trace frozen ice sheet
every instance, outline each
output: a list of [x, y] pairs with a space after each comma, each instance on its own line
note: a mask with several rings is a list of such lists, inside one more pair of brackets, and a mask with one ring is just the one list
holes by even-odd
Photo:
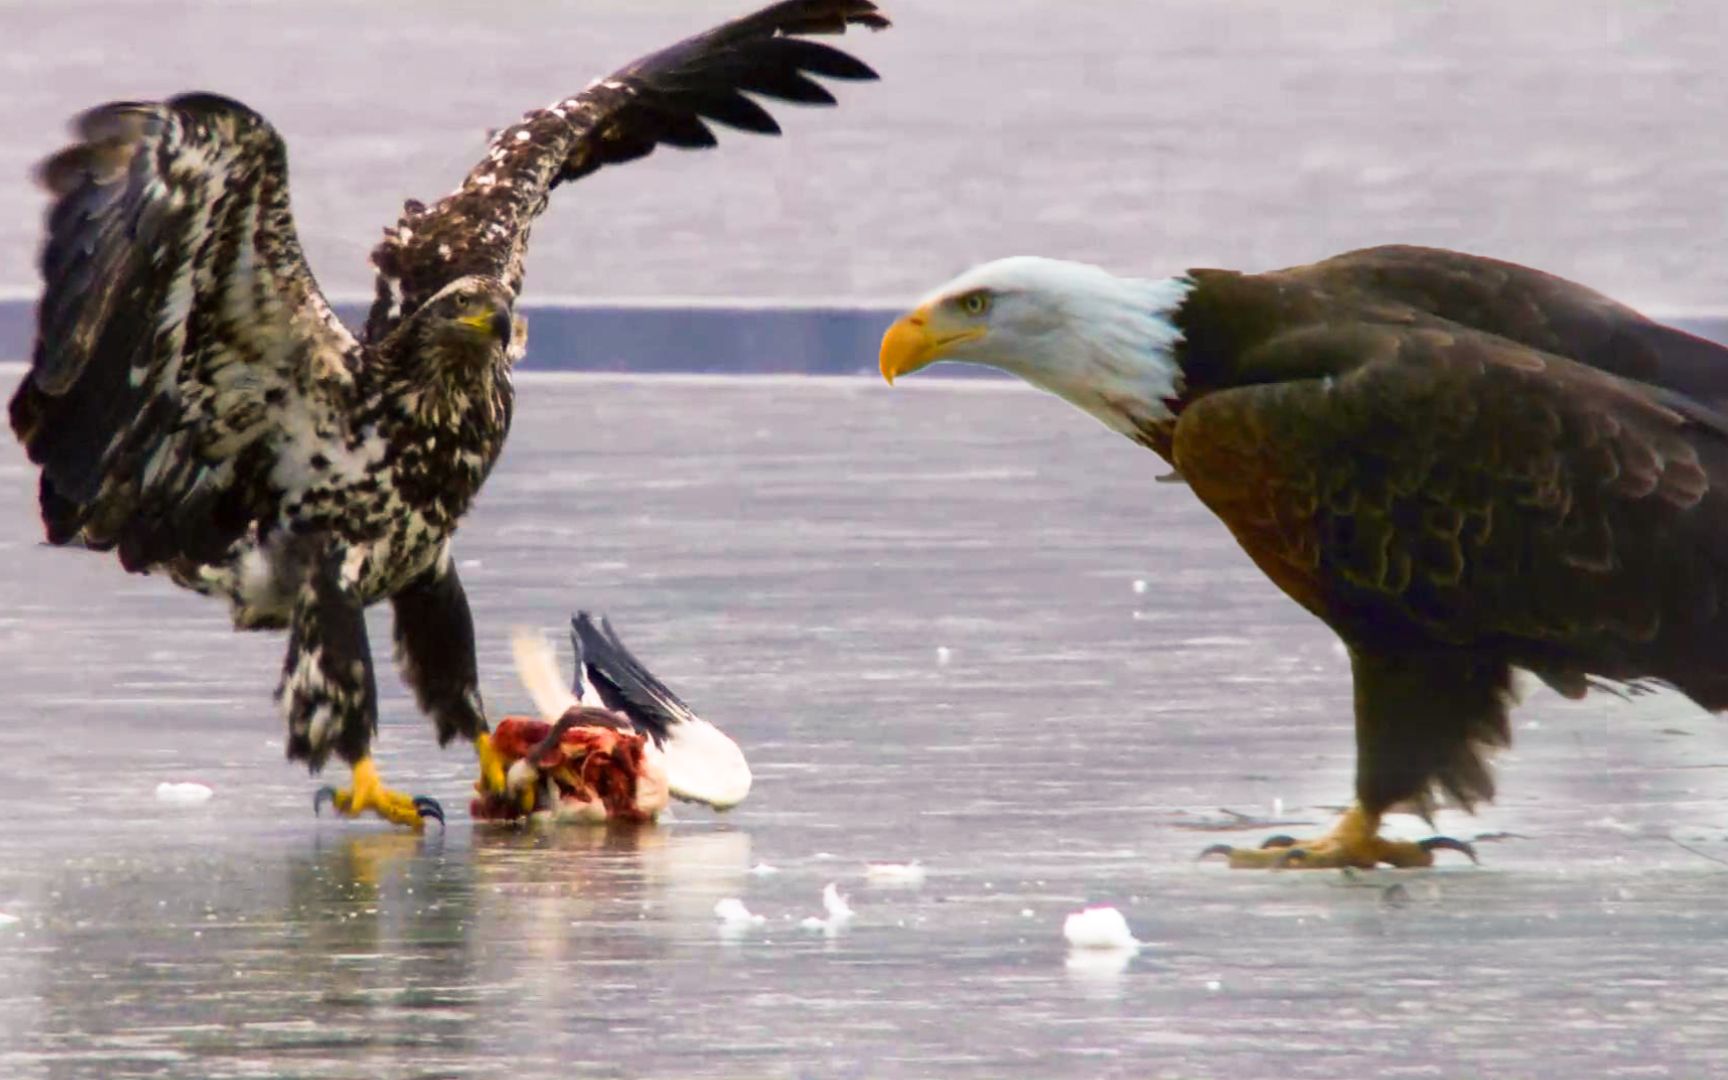
[[[1059, 403], [1008, 385], [882, 387], [863, 380], [525, 378], [516, 431], [457, 546], [480, 627], [485, 694], [494, 713], [528, 709], [510, 668], [509, 628], [525, 622], [559, 636], [576, 606], [604, 611], [673, 688], [745, 746], [758, 779], [749, 801], [726, 817], [681, 807], [678, 824], [648, 832], [472, 830], [460, 812], [473, 769], [464, 752], [441, 753], [386, 666], [379, 756], [387, 779], [445, 800], [453, 826], [424, 839], [311, 816], [314, 781], [282, 760], [280, 721], [270, 700], [282, 639], [230, 633], [217, 605], [123, 573], [105, 557], [37, 546], [29, 475], [15, 446], [0, 445], [0, 671], [0, 910], [19, 921], [0, 928], [0, 1073], [9, 1077], [490, 1076], [508, 1062], [540, 1075], [644, 1077], [1216, 1077], [1706, 1075], [1728, 1039], [1728, 806], [1728, 729], [1673, 697], [1571, 704], [1537, 691], [1500, 771], [1504, 800], [1477, 819], [1443, 814], [1447, 832], [1515, 834], [1481, 846], [1485, 865], [1402, 875], [1246, 874], [1192, 861], [1202, 846], [1322, 827], [1348, 790], [1351, 757], [1346, 666], [1327, 634], [1273, 590], [1183, 488], [1151, 482], [1159, 463]], [[1150, 946], [1121, 965], [1069, 965], [1062, 919], [1090, 903], [1117, 907]], [[856, 909], [844, 935], [798, 929], [831, 880]], [[868, 862], [937, 867], [919, 890], [870, 888]], [[155, 785], [195, 777], [221, 794], [196, 809], [157, 802]], [[744, 935], [718, 934], [715, 902], [735, 896], [767, 921]]]

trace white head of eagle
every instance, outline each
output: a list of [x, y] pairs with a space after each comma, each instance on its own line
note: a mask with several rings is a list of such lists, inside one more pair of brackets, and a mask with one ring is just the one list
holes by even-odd
[[1131, 435], [1172, 415], [1167, 402], [1180, 395], [1180, 372], [1173, 352], [1182, 337], [1170, 318], [1193, 286], [1186, 278], [1151, 280], [1119, 277], [1093, 265], [1031, 256], [1015, 256], [976, 266], [926, 295], [912, 311], [895, 322], [884, 337], [880, 357], [881, 373], [889, 381], [943, 359], [997, 367], [1058, 395], [1097, 417], [1112, 429]]

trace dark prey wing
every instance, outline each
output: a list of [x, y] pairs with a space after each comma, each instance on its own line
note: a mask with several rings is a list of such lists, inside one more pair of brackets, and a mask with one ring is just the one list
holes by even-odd
[[871, 68], [845, 52], [807, 38], [811, 34], [842, 33], [849, 24], [879, 29], [890, 25], [870, 0], [785, 0], [638, 60], [545, 109], [535, 110], [493, 136], [486, 154], [458, 189], [429, 209], [413, 201], [371, 256], [378, 273], [377, 299], [367, 326], [368, 340], [379, 340], [446, 283], [470, 273], [497, 277], [519, 294], [531, 224], [559, 183], [580, 178], [601, 167], [641, 158], [661, 144], [686, 148], [710, 147], [717, 141], [708, 121], [763, 134], [778, 134], [780, 126], [750, 95], [806, 104], [831, 105], [836, 99], [811, 76], [856, 80], [876, 78]]
[[625, 714], [642, 731], [663, 744], [674, 728], [698, 719], [693, 711], [641, 663], [620, 640], [608, 620], [602, 618], [598, 623], [586, 612], [579, 612], [572, 622], [571, 637], [577, 665], [575, 693], [581, 698], [584, 682], [593, 687], [606, 708]]
[[201, 562], [217, 557], [266, 500], [270, 434], [323, 383], [346, 383], [357, 343], [332, 314], [305, 264], [289, 212], [285, 150], [274, 128], [246, 106], [214, 95], [190, 94], [162, 103], [113, 103], [87, 112], [76, 124], [79, 141], [42, 164], [39, 176], [53, 196], [40, 263], [44, 282], [32, 366], [9, 406], [12, 429], [41, 469], [40, 496], [49, 539], [58, 543], [79, 537], [95, 548], [119, 547], [123, 562], [135, 570], [185, 556]]

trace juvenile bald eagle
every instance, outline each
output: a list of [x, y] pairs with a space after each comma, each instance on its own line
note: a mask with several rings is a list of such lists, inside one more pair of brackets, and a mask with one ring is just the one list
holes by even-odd
[[210, 93], [100, 106], [77, 121], [78, 142], [43, 163], [40, 176], [53, 197], [40, 267], [45, 281], [31, 370], [10, 403], [11, 427], [41, 470], [39, 497], [49, 541], [115, 550], [128, 571], [165, 571], [179, 585], [229, 600], [236, 628], [289, 629], [289, 643], [278, 693], [288, 717], [288, 754], [319, 770], [333, 751], [353, 767], [353, 784], [334, 801], [348, 815], [369, 811], [416, 829], [441, 809], [384, 788], [369, 754], [378, 706], [363, 608], [390, 599], [400, 668], [444, 744], [460, 735], [476, 745], [484, 791], [504, 788], [478, 689], [472, 618], [449, 551], [453, 532], [500, 453], [512, 415], [511, 368], [521, 349], [514, 310], [531, 226], [557, 185], [647, 154], [660, 144], [696, 149], [716, 143], [706, 120], [769, 135], [779, 126], [748, 94], [815, 105], [835, 101], [812, 77], [874, 79], [866, 64], [807, 35], [889, 25], [869, 0], [787, 0], [643, 58], [498, 132], [460, 187], [428, 209], [414, 201], [372, 254], [378, 298], [358, 339], [333, 316], [302, 255], [288, 203], [285, 145], [268, 121], [242, 104]]
[[886, 332], [879, 364], [888, 381], [944, 358], [998, 367], [1063, 397], [1168, 461], [1274, 583], [1343, 638], [1353, 665], [1357, 751], [1356, 803], [1328, 836], [1307, 844], [1226, 853], [1237, 867], [1427, 865], [1446, 837], [1412, 845], [1379, 838], [1380, 815], [1401, 803], [1428, 815], [1441, 792], [1467, 808], [1495, 792], [1486, 754], [1508, 743], [1513, 668], [1525, 668], [1571, 699], [1602, 682], [1667, 682], [1710, 711], [1728, 704], [1728, 350], [1648, 319], [1582, 286], [1524, 267], [1450, 251], [1386, 246], [1261, 275], [1202, 269], [1160, 281], [1118, 277], [1092, 266], [1020, 257], [979, 266], [936, 290]]

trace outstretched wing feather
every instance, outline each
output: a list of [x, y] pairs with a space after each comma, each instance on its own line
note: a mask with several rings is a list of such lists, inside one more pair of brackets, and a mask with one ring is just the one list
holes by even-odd
[[879, 29], [890, 25], [871, 0], [785, 0], [645, 57], [494, 134], [486, 154], [457, 189], [429, 209], [413, 202], [371, 255], [378, 274], [377, 299], [367, 325], [367, 338], [378, 340], [447, 283], [469, 273], [495, 276], [519, 292], [531, 224], [545, 208], [551, 189], [602, 167], [642, 158], [660, 144], [689, 149], [713, 147], [718, 140], [708, 121], [760, 134], [778, 134], [779, 123], [746, 93], [803, 104], [832, 105], [835, 97], [809, 76], [858, 81], [877, 77], [869, 66], [834, 47], [804, 39], [804, 35], [843, 32], [851, 25]]
[[41, 504], [50, 540], [119, 548], [127, 567], [141, 570], [175, 558], [212, 559], [238, 535], [264, 498], [270, 435], [293, 409], [321, 409], [321, 395], [347, 381], [357, 344], [331, 313], [303, 258], [289, 213], [285, 153], [281, 139], [264, 118], [237, 102], [211, 94], [189, 94], [164, 102], [116, 102], [87, 112], [74, 125], [80, 141], [43, 162], [38, 177], [54, 198], [40, 264], [44, 285], [31, 370], [10, 402], [11, 426], [41, 470]]

